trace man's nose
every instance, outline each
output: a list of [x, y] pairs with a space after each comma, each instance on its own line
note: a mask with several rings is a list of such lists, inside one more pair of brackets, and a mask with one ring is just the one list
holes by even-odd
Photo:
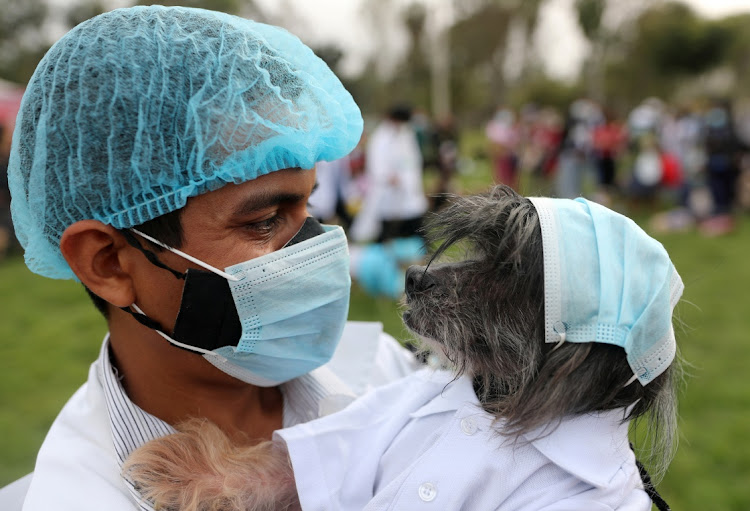
[[412, 265], [407, 269], [405, 279], [405, 288], [407, 295], [425, 291], [435, 286], [434, 278], [432, 277], [425, 266]]

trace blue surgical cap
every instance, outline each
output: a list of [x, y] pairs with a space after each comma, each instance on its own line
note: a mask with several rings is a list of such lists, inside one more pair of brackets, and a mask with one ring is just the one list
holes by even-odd
[[630, 219], [598, 204], [580, 198], [575, 200], [542, 198], [530, 198], [539, 216], [542, 231], [545, 304], [545, 339], [546, 343], [571, 342], [599, 342], [623, 347], [631, 369], [642, 385], [646, 385], [668, 368], [677, 353], [672, 319], [673, 310], [685, 287], [663, 246], [648, 235]]
[[316, 161], [342, 158], [355, 147], [362, 133], [362, 118], [358, 107], [332, 71], [300, 40], [283, 29], [216, 12], [181, 7], [143, 6], [113, 10], [84, 22], [60, 39], [41, 60], [27, 88], [16, 123], [9, 166], [13, 221], [30, 270], [52, 278], [74, 278], [58, 247], [63, 230], [76, 221], [92, 218], [120, 229], [134, 226], [183, 207], [189, 198], [231, 183], [241, 183], [283, 168], [312, 168]]

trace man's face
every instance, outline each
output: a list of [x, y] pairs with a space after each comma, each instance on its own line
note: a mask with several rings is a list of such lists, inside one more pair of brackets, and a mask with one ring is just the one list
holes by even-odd
[[[238, 185], [229, 184], [217, 190], [189, 199], [181, 215], [183, 238], [182, 251], [220, 269], [270, 253], [283, 247], [298, 231], [308, 216], [307, 202], [315, 184], [315, 170], [284, 169]], [[173, 327], [179, 308], [184, 281], [177, 279], [168, 272], [153, 265], [143, 257], [141, 270], [135, 283], [138, 303], [147, 314], [169, 329]], [[199, 267], [177, 255], [167, 251], [159, 252], [159, 258], [170, 267], [182, 272]]]

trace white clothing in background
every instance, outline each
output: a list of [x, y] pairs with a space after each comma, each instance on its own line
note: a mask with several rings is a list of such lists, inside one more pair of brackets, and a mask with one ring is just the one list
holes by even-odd
[[368, 201], [371, 197], [377, 205], [377, 212], [380, 220], [401, 220], [419, 217], [426, 212], [428, 205], [424, 192], [422, 178], [423, 163], [415, 132], [408, 123], [398, 123], [387, 120], [380, 123], [371, 136], [366, 153], [366, 173], [368, 177]]
[[308, 201], [308, 210], [313, 217], [320, 219], [327, 220], [333, 218], [336, 213], [336, 206], [339, 198], [344, 198], [344, 189], [347, 185], [349, 178], [349, 159], [346, 157], [341, 159], [330, 162], [322, 161], [316, 163], [316, 186]]
[[307, 511], [463, 510], [552, 511], [606, 511], [610, 510], [649, 511], [652, 503], [644, 490], [628, 439], [628, 423], [622, 423], [624, 411], [620, 410], [565, 419], [556, 430], [535, 432], [517, 439], [502, 435], [502, 422], [492, 425], [493, 418], [480, 408], [469, 378], [463, 377], [454, 382], [451, 374], [425, 370], [365, 395], [341, 412], [275, 433], [275, 438], [284, 440], [288, 446], [303, 509]]

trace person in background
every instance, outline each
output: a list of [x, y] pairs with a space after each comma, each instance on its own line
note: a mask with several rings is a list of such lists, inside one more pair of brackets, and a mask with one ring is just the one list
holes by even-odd
[[593, 131], [593, 143], [594, 153], [598, 174], [598, 190], [596, 196], [597, 202], [606, 205], [611, 204], [611, 198], [616, 189], [616, 180], [617, 160], [625, 146], [626, 140], [626, 132], [621, 123], [616, 120], [611, 112], [604, 110], [604, 122], [596, 126]]
[[664, 112], [665, 108], [663, 102], [657, 98], [647, 98], [630, 112], [628, 119], [628, 143], [633, 156], [632, 171], [631, 179], [628, 185], [628, 194], [633, 206], [647, 205], [651, 209], [654, 205], [661, 186], [663, 175], [661, 156], [661, 138], [664, 119]]
[[27, 511], [150, 510], [152, 506], [120, 469], [130, 453], [148, 441], [175, 432], [174, 426], [190, 418], [209, 420], [240, 445], [270, 438], [273, 431], [337, 411], [367, 389], [414, 371], [415, 357], [382, 332], [381, 324], [346, 323], [350, 288], [347, 242], [341, 227], [322, 226], [310, 216], [306, 206], [315, 182], [315, 163], [343, 158], [359, 142], [363, 125], [359, 108], [330, 69], [292, 34], [279, 28], [212, 11], [179, 7], [141, 6], [115, 10], [85, 21], [61, 38], [41, 60], [26, 90], [13, 139], [9, 168], [12, 216], [30, 270], [45, 277], [80, 280], [109, 326], [86, 383], [71, 398], [54, 421], [39, 452], [23, 509]]
[[411, 108], [405, 105], [396, 105], [391, 108], [387, 117], [375, 129], [370, 137], [366, 152], [365, 172], [368, 178], [368, 190], [362, 212], [374, 216], [378, 225], [376, 240], [381, 243], [394, 238], [409, 237], [418, 234], [428, 204], [423, 187], [423, 163], [416, 136], [410, 124]]
[[352, 219], [347, 206], [347, 190], [351, 184], [351, 162], [348, 155], [342, 158], [332, 162], [321, 161], [316, 164], [317, 185], [310, 198], [309, 205], [310, 213], [321, 222], [336, 223], [342, 226], [346, 232], [351, 225]]
[[433, 196], [431, 210], [438, 211], [446, 203], [448, 194], [455, 193], [455, 188], [454, 180], [458, 169], [459, 155], [459, 136], [457, 124], [455, 118], [451, 116], [445, 116], [436, 122], [435, 135], [435, 143], [437, 150], [436, 166], [438, 174], [437, 184], [431, 194], [432, 198]]
[[700, 228], [702, 233], [708, 236], [717, 236], [731, 232], [734, 228], [734, 222], [732, 214], [741, 159], [744, 148], [735, 130], [731, 107], [728, 101], [715, 101], [705, 116], [705, 134], [706, 168], [707, 181], [713, 201], [713, 213], [711, 217], [703, 222]]
[[578, 99], [569, 106], [561, 139], [556, 180], [556, 191], [557, 197], [574, 199], [582, 194], [585, 175], [590, 169], [592, 154], [592, 133], [595, 126], [602, 122], [602, 116], [599, 107], [589, 99]]
[[492, 162], [494, 180], [496, 184], [505, 184], [517, 191], [519, 187], [519, 160], [517, 151], [520, 140], [520, 135], [514, 112], [507, 108], [498, 108], [493, 117], [486, 126], [486, 135], [490, 145], [490, 151]]

